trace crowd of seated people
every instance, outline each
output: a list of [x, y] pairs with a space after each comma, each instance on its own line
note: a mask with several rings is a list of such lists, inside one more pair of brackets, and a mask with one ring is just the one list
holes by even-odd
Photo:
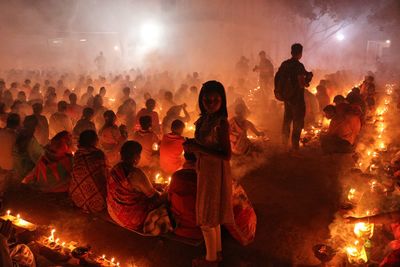
[[[23, 186], [42, 193], [65, 193], [76, 207], [86, 213], [108, 215], [117, 224], [130, 230], [153, 235], [171, 231], [171, 224], [175, 234], [187, 238], [202, 239], [202, 232], [196, 221], [197, 173], [196, 168], [198, 162], [195, 155], [184, 150], [185, 137], [184, 132], [186, 126], [191, 120], [186, 103], [175, 103], [172, 91], [161, 90], [152, 96], [149, 92], [133, 93], [128, 84], [133, 83], [118, 77], [113, 86], [123, 88], [121, 95], [107, 96], [106, 84], [102, 84], [105, 79], [93, 80], [80, 77], [74, 86], [74, 90], [68, 90], [64, 77], [57, 80], [38, 79], [34, 86], [30, 87], [31, 82], [27, 82], [20, 86], [15, 82], [8, 90], [5, 81], [0, 93], [0, 119], [4, 122], [0, 132], [0, 141], [3, 145], [0, 160], [0, 199], [10, 186]], [[236, 114], [230, 122], [234, 132], [246, 139], [248, 129], [259, 136], [264, 135], [246, 117], [247, 108], [236, 107]], [[177, 100], [197, 103], [189, 108], [195, 112], [199, 102], [185, 97], [197, 98], [197, 87], [182, 86], [180, 90], [182, 94]], [[144, 106], [136, 113], [136, 97], [140, 94], [145, 96]], [[165, 178], [165, 184], [160, 184], [153, 180], [154, 172], [160, 172]], [[255, 218], [246, 217], [253, 225], [248, 240], [253, 240], [255, 231]], [[95, 88], [100, 88], [98, 95]], [[156, 109], [158, 102], [161, 108]]]
[[333, 103], [328, 105], [323, 108], [324, 115], [330, 122], [328, 132], [321, 136], [321, 147], [324, 153], [328, 154], [337, 153], [351, 153], [353, 152], [366, 117], [368, 112], [374, 112], [376, 99], [375, 91], [375, 87], [373, 84], [373, 77], [367, 76], [361, 87], [362, 89], [356, 87], [352, 88], [346, 97], [340, 95], [334, 96]]

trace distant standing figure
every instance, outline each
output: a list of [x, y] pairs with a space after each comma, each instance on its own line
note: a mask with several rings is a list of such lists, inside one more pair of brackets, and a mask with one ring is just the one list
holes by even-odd
[[96, 65], [97, 69], [98, 72], [100, 73], [104, 73], [105, 71], [106, 60], [104, 56], [102, 50], [97, 57], [96, 57], [94, 61]]
[[265, 99], [269, 98], [271, 94], [270, 88], [272, 87], [272, 83], [274, 75], [274, 69], [273, 65], [270, 60], [267, 59], [265, 51], [261, 51], [260, 50], [259, 55], [260, 60], [259, 65], [256, 65], [253, 70], [254, 71], [259, 73], [259, 85], [264, 98]]

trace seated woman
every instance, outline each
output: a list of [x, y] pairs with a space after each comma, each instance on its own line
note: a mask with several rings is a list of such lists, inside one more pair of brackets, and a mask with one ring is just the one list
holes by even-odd
[[360, 131], [361, 127], [361, 121], [359, 115], [354, 113], [354, 112], [350, 105], [348, 105], [342, 109], [337, 109], [339, 108], [328, 104], [328, 106], [324, 108], [325, 116], [331, 120], [327, 134], [321, 137], [321, 147], [324, 153], [351, 153], [353, 150], [353, 146]]
[[107, 206], [108, 212], [111, 217], [118, 225], [131, 230], [142, 230], [146, 218], [149, 213], [160, 205], [160, 194], [152, 185], [149, 179], [140, 169], [136, 167], [139, 162], [142, 149], [141, 145], [137, 142], [133, 141], [128, 141], [123, 144], [120, 152], [121, 160], [118, 164], [114, 166], [107, 180]]
[[161, 170], [167, 174], [171, 174], [173, 173], [182, 167], [183, 161], [182, 155], [183, 151], [183, 144], [185, 141], [184, 137], [182, 136], [185, 126], [183, 122], [179, 120], [175, 120], [172, 124], [171, 129], [171, 133], [165, 134], [162, 139], [160, 145], [160, 164]]
[[251, 142], [247, 136], [247, 131], [250, 130], [258, 136], [264, 136], [264, 132], [258, 131], [252, 122], [246, 119], [247, 115], [247, 107], [241, 104], [238, 104], [235, 108], [235, 112], [236, 116], [229, 120], [230, 126], [230, 137], [232, 152], [238, 155], [243, 155], [250, 151], [251, 146]]
[[109, 110], [104, 113], [105, 124], [99, 131], [99, 142], [101, 148], [104, 152], [110, 165], [111, 166], [115, 165], [118, 161], [119, 155], [118, 157], [118, 152], [120, 148], [121, 143], [124, 141], [124, 137], [122, 136], [118, 127], [116, 124], [116, 114], [111, 110]]
[[120, 123], [127, 126], [129, 130], [132, 130], [134, 126], [135, 122], [136, 108], [136, 104], [134, 100], [130, 98], [128, 98], [128, 99], [124, 101], [122, 105], [118, 107], [117, 116]]
[[140, 130], [135, 132], [133, 136], [133, 140], [139, 142], [142, 147], [141, 159], [139, 165], [137, 165], [141, 168], [145, 168], [143, 167], [150, 168], [156, 165], [155, 159], [153, 156], [153, 144], [158, 144], [159, 140], [156, 134], [152, 130], [152, 120], [150, 116], [144, 116], [139, 119], [141, 128]]
[[72, 177], [69, 189], [69, 193], [72, 200], [75, 204], [78, 207], [89, 213], [94, 213], [103, 211], [106, 206], [106, 181], [108, 174], [108, 170], [104, 153], [96, 147], [98, 143], [98, 137], [95, 131], [91, 130], [86, 130], [81, 133], [79, 139], [78, 151], [74, 155], [74, 163], [72, 173]]
[[35, 130], [38, 124], [38, 119], [33, 115], [31, 115], [24, 118], [23, 127], [17, 134], [16, 141], [13, 150], [13, 168], [15, 171], [15, 176], [18, 182], [18, 183], [33, 169], [40, 158], [44, 153], [44, 151], [34, 136]]
[[49, 144], [45, 148], [45, 154], [40, 159], [31, 173], [26, 176], [21, 183], [30, 184], [35, 188], [43, 192], [51, 192], [55, 193], [62, 192], [67, 192], [68, 190], [71, 177], [73, 160], [71, 148], [72, 144], [72, 137], [70, 133], [66, 131], [62, 131], [57, 134], [51, 139]]
[[81, 119], [78, 120], [74, 128], [73, 129], [73, 137], [74, 141], [77, 141], [79, 138], [81, 133], [87, 130], [91, 130], [96, 131], [96, 129], [95, 125], [92, 121], [94, 114], [94, 110], [91, 108], [87, 107], [83, 109], [83, 110]]

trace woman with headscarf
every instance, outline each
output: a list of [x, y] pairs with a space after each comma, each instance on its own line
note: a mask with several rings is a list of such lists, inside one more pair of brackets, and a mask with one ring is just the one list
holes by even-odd
[[120, 149], [121, 161], [116, 165], [113, 168], [107, 182], [107, 206], [109, 214], [114, 221], [121, 226], [133, 230], [141, 230], [144, 225], [148, 213], [156, 208], [160, 205], [160, 194], [152, 185], [148, 178], [141, 169], [136, 167], [140, 160], [140, 155], [143, 147], [136, 141], [127, 141]]
[[34, 188], [44, 192], [65, 192], [68, 190], [71, 177], [73, 160], [71, 148], [72, 144], [72, 135], [66, 131], [62, 131], [57, 134], [51, 139], [49, 144], [45, 148], [45, 154], [41, 157], [33, 171], [23, 179], [22, 183], [29, 184]]
[[106, 181], [108, 173], [108, 169], [104, 152], [97, 148], [98, 141], [98, 137], [95, 131], [91, 130], [86, 130], [81, 133], [79, 139], [78, 151], [74, 155], [74, 163], [72, 173], [72, 177], [69, 189], [69, 193], [73, 202], [78, 207], [89, 213], [94, 213], [103, 211], [106, 206]]

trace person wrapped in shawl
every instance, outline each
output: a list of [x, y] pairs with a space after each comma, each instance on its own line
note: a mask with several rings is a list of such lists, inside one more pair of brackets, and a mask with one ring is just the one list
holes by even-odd
[[95, 131], [91, 130], [86, 130], [81, 133], [79, 139], [78, 151], [74, 155], [74, 163], [72, 173], [72, 177], [69, 189], [70, 196], [75, 205], [88, 213], [94, 213], [103, 211], [106, 206], [106, 181], [108, 173], [108, 167], [106, 163], [106, 159], [104, 153], [96, 147], [98, 143], [98, 137]]
[[160, 205], [160, 194], [152, 185], [147, 176], [140, 169], [136, 167], [140, 160], [140, 156], [142, 148], [138, 142], [134, 141], [126, 141], [120, 150], [121, 160], [118, 164], [114, 166], [107, 180], [107, 207], [109, 215], [118, 225], [131, 230], [142, 230], [145, 221], [148, 214]]
[[45, 154], [41, 157], [36, 166], [23, 180], [22, 183], [30, 184], [35, 188], [43, 192], [67, 192], [69, 187], [71, 176], [73, 159], [71, 150], [72, 142], [72, 137], [70, 133], [66, 131], [62, 131], [54, 136], [45, 148]]
[[103, 127], [99, 131], [99, 141], [101, 149], [103, 150], [107, 158], [107, 159], [111, 166], [115, 165], [118, 161], [119, 157], [118, 152], [122, 143], [125, 139], [121, 134], [119, 129], [116, 123], [116, 117], [115, 113], [111, 110], [107, 110], [104, 114], [105, 123]]

